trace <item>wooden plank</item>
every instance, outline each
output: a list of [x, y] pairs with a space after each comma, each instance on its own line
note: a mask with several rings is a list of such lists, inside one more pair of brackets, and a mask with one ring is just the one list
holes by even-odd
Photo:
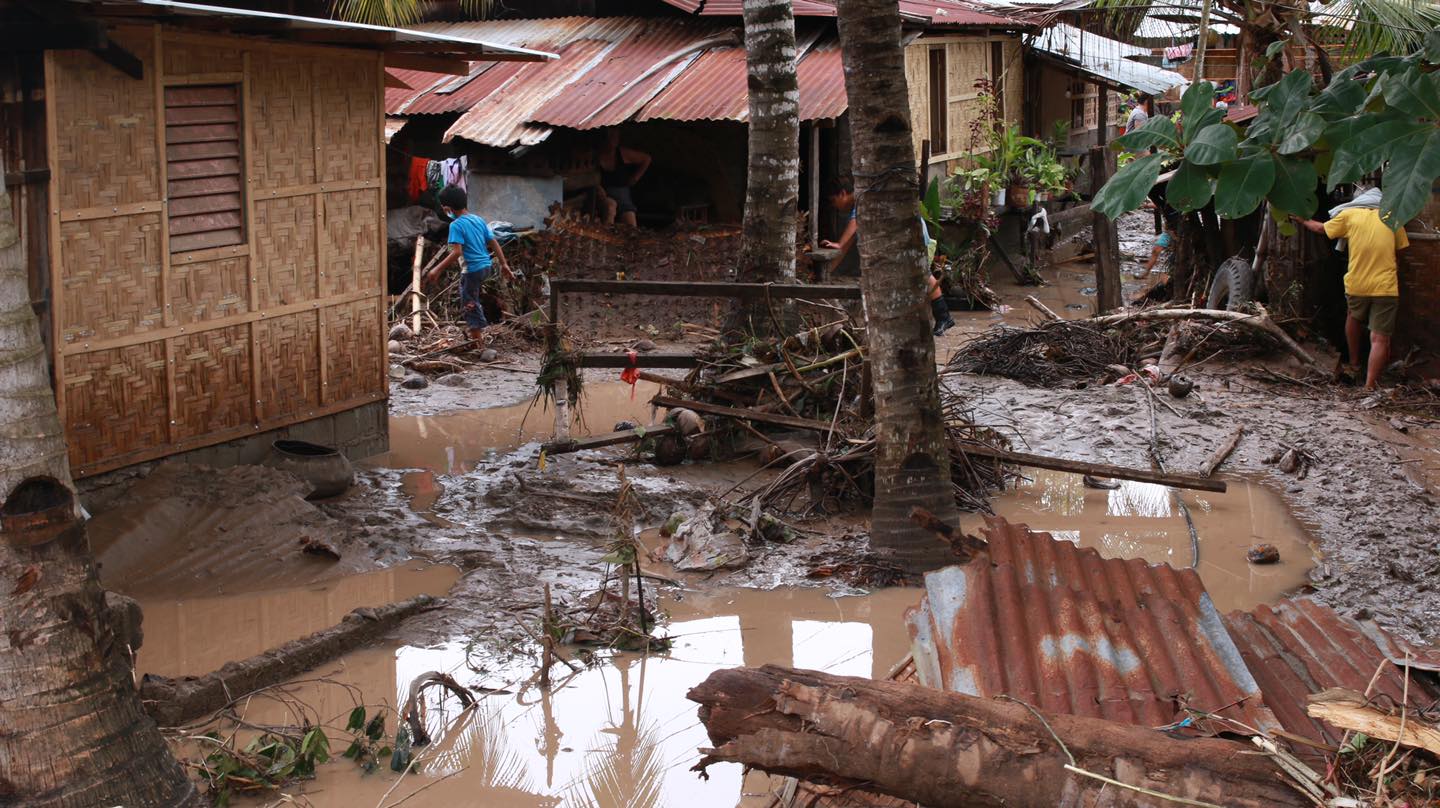
[[542, 445], [542, 450], [548, 455], [558, 455], [622, 444], [638, 442], [646, 438], [672, 434], [678, 430], [673, 425], [665, 424], [633, 430], [623, 430], [585, 438], [549, 442]]
[[[700, 362], [697, 357], [689, 353], [652, 352], [637, 354], [634, 366], [642, 368], [690, 368], [699, 366]], [[588, 352], [581, 354], [579, 364], [580, 368], [628, 368], [632, 366], [627, 354]]]
[[237, 193], [241, 191], [242, 184], [239, 175], [177, 180], [167, 183], [168, 198], [172, 199], [199, 196], [205, 196], [223, 193]]
[[43, 104], [46, 121], [46, 139], [47, 163], [51, 168], [48, 197], [51, 218], [49, 227], [50, 259], [48, 270], [50, 277], [51, 334], [50, 339], [52, 372], [58, 417], [63, 429], [67, 424], [66, 392], [61, 317], [64, 287], [61, 277], [62, 257], [61, 225], [62, 221], [59, 203], [61, 193], [57, 109], [54, 90], [58, 86], [54, 50], [43, 53], [44, 86], [47, 90], [47, 102]]
[[175, 199], [169, 203], [169, 211], [171, 215], [177, 217], [226, 211], [241, 211], [245, 208], [240, 193], [228, 193]]
[[1359, 732], [1386, 742], [1397, 742], [1405, 746], [1423, 749], [1440, 756], [1440, 730], [1432, 724], [1418, 720], [1412, 713], [1403, 724], [1400, 716], [1382, 712], [1371, 705], [1370, 699], [1357, 692], [1340, 688], [1333, 688], [1307, 696], [1307, 715], [1325, 721], [1341, 729]]
[[1190, 475], [1157, 472], [1148, 470], [1002, 450], [977, 444], [964, 443], [960, 447], [966, 455], [991, 458], [1015, 465], [1110, 478], [1167, 485], [1172, 487], [1201, 490], [1222, 493], [1227, 490], [1226, 482]]
[[243, 79], [243, 73], [219, 72], [218, 73], [190, 74], [177, 76], [173, 75], [165, 77], [164, 82], [167, 87], [182, 87], [188, 85], [198, 85], [240, 83]]
[[656, 406], [670, 408], [686, 408], [698, 412], [741, 420], [746, 420], [799, 429], [821, 432], [828, 432], [832, 428], [830, 423], [784, 415], [730, 407], [664, 396], [655, 396], [650, 402]]
[[167, 107], [164, 121], [166, 126], [195, 126], [211, 124], [238, 124], [239, 119], [235, 103], [227, 105], [193, 106], [185, 107]]
[[[248, 311], [255, 312], [259, 307], [258, 267], [256, 258], [258, 254], [254, 206], [253, 173], [255, 164], [253, 156], [254, 126], [243, 126], [239, 143], [246, 176], [242, 196], [244, 201], [246, 250], [250, 258], [247, 262]], [[263, 416], [261, 400], [262, 384], [260, 369], [259, 335], [260, 325], [257, 319], [249, 324], [251, 354], [251, 417], [257, 428]], [[248, 120], [248, 116], [254, 114], [252, 99], [252, 52], [247, 49], [242, 51], [242, 75], [240, 84], [242, 120]]]
[[[153, 26], [154, 58], [155, 69], [151, 70], [155, 97], [154, 101], [156, 152], [158, 187], [163, 189], [167, 187], [168, 162], [166, 158], [165, 141], [166, 99], [161, 67], [164, 63], [162, 29], [158, 24]], [[160, 217], [160, 293], [162, 309], [162, 324], [167, 327], [175, 325], [170, 284], [172, 269], [171, 223], [167, 199], [162, 199], [163, 211]], [[172, 341], [165, 340], [167, 411], [168, 415], [167, 438], [173, 442], [176, 436], [177, 411], [176, 406], [175, 368]]]
[[363, 179], [289, 186], [259, 192], [263, 198], [285, 198], [320, 193], [328, 193], [381, 187], [382, 180], [378, 178]]
[[239, 127], [237, 123], [222, 123], [220, 124], [186, 125], [168, 126], [164, 127], [167, 144], [174, 144], [234, 140], [239, 138]]
[[174, 162], [231, 157], [238, 157], [241, 153], [241, 148], [238, 141], [214, 141], [205, 143], [175, 144], [167, 146], [166, 155], [168, 159]]
[[[469, 72], [469, 62], [463, 59], [396, 53], [385, 53], [385, 66], [401, 69], [414, 70], [460, 76], [467, 76]], [[495, 60], [493, 56], [487, 54], [485, 60]], [[537, 61], [532, 58], [528, 58], [524, 61]]]
[[109, 206], [101, 206], [68, 210], [59, 213], [59, 221], [68, 222], [90, 220], [155, 212], [163, 209], [164, 204], [163, 200], [150, 201]]
[[[168, 113], [166, 118], [167, 122], [179, 123], [184, 121], [172, 120], [169, 115], [188, 113], [187, 108], [201, 108], [221, 106], [234, 110], [239, 101], [240, 94], [238, 88], [238, 77], [231, 86], [213, 86], [172, 87], [164, 90], [165, 102]], [[231, 122], [237, 118], [230, 117]]]
[[625, 281], [577, 279], [558, 279], [551, 282], [552, 293], [597, 293], [655, 295], [686, 297], [716, 297], [749, 299], [769, 297], [773, 299], [806, 298], [811, 299], [860, 299], [862, 295], [860, 286], [707, 282], [663, 281]]
[[225, 230], [214, 230], [190, 234], [172, 236], [169, 240], [170, 248], [178, 252], [195, 251], [233, 245], [240, 245], [244, 243], [244, 234], [239, 227]]
[[1072, 221], [1086, 221], [1091, 214], [1090, 203], [1087, 202], [1058, 212], [1049, 214], [1048, 218], [1052, 227], [1058, 227]]
[[166, 176], [171, 179], [190, 179], [223, 176], [239, 176], [241, 172], [239, 156], [193, 160], [178, 160], [167, 154], [168, 171]]
[[238, 210], [168, 218], [169, 231], [172, 236], [187, 235], [225, 230], [239, 231], [243, 223], [241, 214]]

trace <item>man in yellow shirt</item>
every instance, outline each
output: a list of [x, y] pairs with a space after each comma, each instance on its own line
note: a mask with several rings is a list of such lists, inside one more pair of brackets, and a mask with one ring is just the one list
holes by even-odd
[[1371, 349], [1366, 372], [1365, 389], [1374, 391], [1390, 357], [1390, 347], [1398, 312], [1398, 285], [1396, 251], [1410, 246], [1403, 227], [1393, 231], [1380, 217], [1377, 209], [1369, 207], [1352, 207], [1340, 211], [1325, 222], [1295, 219], [1307, 229], [1330, 238], [1348, 240], [1348, 269], [1344, 281], [1348, 312], [1346, 330], [1350, 365], [1358, 377], [1362, 343], [1366, 329], [1370, 332]]

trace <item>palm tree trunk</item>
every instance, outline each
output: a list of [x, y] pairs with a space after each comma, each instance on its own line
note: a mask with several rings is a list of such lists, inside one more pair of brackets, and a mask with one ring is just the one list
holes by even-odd
[[[790, 0], [743, 0], [744, 35], [748, 70], [749, 107], [747, 188], [743, 221], [743, 241], [737, 277], [740, 281], [789, 283], [795, 280], [796, 219], [798, 202], [799, 148], [798, 87], [794, 20]], [[763, 300], [744, 312], [749, 321], [733, 324], [753, 332], [769, 332], [769, 312]]]
[[30, 304], [23, 246], [14, 227], [8, 192], [0, 185], [0, 437], [0, 625], [0, 804], [50, 808], [173, 806], [199, 805], [196, 789], [170, 753], [154, 722], [143, 712], [126, 656], [115, 635], [74, 500], [65, 446], [36, 317]]
[[838, 0], [838, 19], [851, 121], [854, 184], [858, 199], [858, 239], [875, 404], [877, 451], [871, 533], [874, 544], [893, 549], [898, 559], [913, 571], [936, 567], [949, 561], [945, 548], [908, 517], [913, 506], [931, 509], [943, 522], [954, 524], [956, 516], [935, 364], [935, 349], [926, 297], [925, 258], [917, 207], [919, 183], [912, 143], [899, 11], [895, 0]]

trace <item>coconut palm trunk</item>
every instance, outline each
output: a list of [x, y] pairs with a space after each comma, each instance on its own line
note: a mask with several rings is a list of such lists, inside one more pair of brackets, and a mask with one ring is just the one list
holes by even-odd
[[877, 444], [874, 504], [871, 527], [872, 543], [893, 549], [898, 559], [913, 571], [947, 564], [948, 556], [935, 538], [908, 518], [913, 506], [929, 509], [947, 523], [955, 524], [957, 513], [950, 484], [949, 459], [939, 398], [931, 320], [926, 299], [926, 264], [917, 206], [919, 183], [912, 143], [899, 10], [895, 0], [839, 0], [837, 6], [852, 138], [853, 176], [858, 203], [858, 241], [874, 392]]
[[[743, 242], [737, 275], [740, 281], [789, 283], [795, 280], [795, 253], [799, 171], [799, 104], [794, 20], [790, 0], [743, 0], [744, 39], [747, 57], [749, 110], [747, 186], [743, 222]], [[731, 324], [753, 332], [768, 332], [771, 326], [769, 308], [763, 300], [740, 311], [746, 322]]]
[[66, 451], [37, 322], [29, 297], [24, 249], [15, 227], [8, 192], [0, 185], [0, 709], [0, 805], [53, 808], [184, 806], [200, 804], [194, 787], [171, 754], [153, 722], [143, 711], [121, 640], [117, 639], [77, 513]]

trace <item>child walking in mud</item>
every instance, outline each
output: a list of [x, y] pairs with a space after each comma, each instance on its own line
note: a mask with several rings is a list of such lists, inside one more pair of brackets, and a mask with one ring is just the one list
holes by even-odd
[[949, 311], [948, 306], [944, 298], [944, 291], [942, 287], [943, 270], [937, 266], [931, 272], [927, 280], [927, 292], [935, 322], [933, 334], [938, 337], [943, 335], [950, 328], [954, 326], [955, 322]]
[[483, 340], [483, 331], [488, 325], [481, 298], [484, 285], [493, 275], [493, 267], [497, 261], [502, 274], [508, 281], [514, 278], [500, 244], [486, 221], [477, 215], [469, 212], [466, 191], [456, 186], [448, 186], [441, 192], [439, 201], [445, 214], [451, 218], [448, 241], [450, 253], [423, 278], [423, 285], [430, 286], [452, 265], [461, 263], [460, 301], [469, 339], [477, 342]]

